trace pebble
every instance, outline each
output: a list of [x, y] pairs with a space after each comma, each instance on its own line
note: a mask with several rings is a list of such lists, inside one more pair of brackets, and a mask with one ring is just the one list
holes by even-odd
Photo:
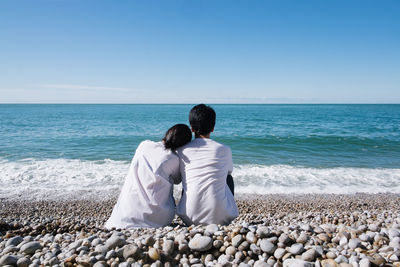
[[264, 238], [269, 236], [270, 232], [267, 226], [265, 226], [261, 225], [257, 227], [256, 233], [260, 238]]
[[297, 259], [286, 259], [283, 263], [283, 267], [313, 267], [316, 265], [312, 262], [308, 262], [303, 260]]
[[291, 240], [287, 234], [283, 233], [282, 233], [279, 238], [278, 241], [278, 242], [283, 244], [285, 245], [289, 244]]
[[0, 266], [7, 265], [15, 265], [17, 263], [18, 259], [16, 256], [12, 255], [5, 255], [0, 258]]
[[174, 249], [174, 241], [170, 240], [165, 240], [163, 244], [163, 252], [167, 255], [171, 255], [173, 253]]
[[256, 243], [257, 239], [253, 232], [248, 232], [246, 235], [246, 241], [250, 243]]
[[39, 242], [35, 241], [30, 241], [32, 242], [25, 243], [20, 249], [21, 252], [26, 254], [30, 254], [30, 255], [34, 254], [36, 250], [42, 249], [42, 245]]
[[247, 241], [243, 241], [239, 246], [238, 249], [239, 251], [243, 251], [248, 250], [248, 249], [250, 246], [250, 245]]
[[339, 267], [339, 265], [335, 260], [331, 259], [325, 259], [327, 260], [322, 260], [321, 262], [321, 266], [324, 267]]
[[207, 225], [205, 229], [205, 234], [212, 235], [216, 232], [220, 230], [219, 229], [218, 225], [214, 224], [209, 224], [211, 225]]
[[261, 251], [260, 246], [259, 248], [256, 244], [252, 243], [250, 246], [250, 250], [256, 255], [260, 255], [261, 253]]
[[9, 245], [11, 246], [8, 246], [2, 251], [4, 254], [9, 253], [15, 252], [19, 251], [19, 248], [13, 245]]
[[317, 256], [317, 253], [315, 249], [313, 248], [311, 249], [310, 249], [303, 253], [301, 257], [303, 259], [301, 260], [308, 261], [314, 261]]
[[239, 234], [237, 235], [232, 238], [232, 244], [234, 247], [238, 247], [243, 240], [243, 238], [241, 234]]
[[153, 260], [156, 261], [160, 259], [160, 255], [157, 249], [155, 248], [150, 248], [148, 252], [149, 257]]
[[303, 244], [297, 243], [294, 244], [290, 247], [288, 251], [292, 254], [294, 255], [298, 255], [304, 252], [304, 248]]
[[18, 259], [17, 264], [18, 267], [27, 267], [31, 264], [31, 260], [28, 258], [26, 257], [22, 257]]
[[151, 235], [147, 235], [144, 240], [143, 243], [147, 246], [153, 246], [155, 242], [155, 240], [153, 236]]
[[285, 255], [286, 251], [284, 248], [277, 248], [274, 253], [274, 257], [277, 259], [283, 259], [281, 258]]
[[16, 236], [11, 238], [6, 242], [5, 246], [7, 247], [10, 246], [16, 246], [21, 243], [24, 239], [20, 236]]
[[235, 255], [236, 251], [236, 248], [233, 246], [229, 246], [227, 249], [226, 247], [225, 254], [230, 255]]
[[337, 257], [336, 253], [332, 252], [334, 251], [330, 251], [326, 253], [326, 257], [329, 259], [335, 259]]
[[359, 267], [370, 267], [371, 265], [371, 263], [368, 258], [365, 258], [361, 259], [359, 263]]
[[355, 249], [361, 246], [361, 242], [360, 239], [357, 238], [353, 238], [349, 240], [348, 244], [349, 248], [354, 250]]
[[308, 240], [309, 238], [307, 234], [305, 233], [307, 232], [302, 232], [298, 238], [296, 240], [297, 243], [305, 244]]
[[107, 260], [108, 260], [112, 258], [116, 257], [116, 253], [115, 250], [110, 250], [106, 253], [105, 258]]
[[223, 241], [219, 240], [214, 240], [213, 243], [213, 247], [215, 247], [217, 249], [221, 248], [223, 244]]
[[267, 253], [270, 254], [274, 254], [275, 251], [277, 247], [272, 243], [268, 240], [266, 239], [262, 239], [259, 244], [262, 251]]
[[262, 260], [259, 260], [255, 262], [253, 266], [254, 267], [271, 267], [269, 264]]
[[116, 247], [121, 247], [125, 245], [126, 244], [126, 240], [119, 236], [116, 235], [112, 236], [106, 241], [105, 246], [108, 250], [112, 249]]
[[232, 259], [232, 256], [230, 255], [221, 254], [223, 255], [219, 256], [217, 262], [224, 265], [225, 264], [229, 263]]
[[340, 239], [339, 244], [340, 246], [344, 246], [347, 245], [348, 241], [348, 239], [344, 236]]
[[348, 263], [348, 259], [344, 256], [343, 255], [339, 255], [335, 260], [338, 264], [343, 263]]
[[195, 251], [200, 251], [200, 252], [209, 250], [210, 249], [211, 249], [213, 243], [213, 239], [211, 237], [205, 236], [195, 236], [189, 243], [189, 248]]
[[371, 263], [377, 266], [381, 266], [385, 264], [386, 262], [386, 261], [381, 255], [377, 254], [373, 254], [369, 259]]

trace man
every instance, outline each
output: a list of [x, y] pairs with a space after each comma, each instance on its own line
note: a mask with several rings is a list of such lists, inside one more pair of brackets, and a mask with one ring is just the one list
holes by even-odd
[[210, 139], [210, 135], [214, 130], [216, 114], [212, 108], [203, 104], [199, 104], [192, 108], [189, 115], [189, 120], [192, 131], [195, 135], [195, 139], [186, 145], [177, 150], [180, 161], [180, 170], [182, 178], [183, 195], [177, 207], [177, 213], [187, 225], [196, 224], [228, 224], [238, 216], [238, 210], [233, 195], [233, 180], [232, 183], [232, 192], [227, 183], [227, 177], [232, 171], [233, 167], [231, 151], [229, 147], [219, 143]]

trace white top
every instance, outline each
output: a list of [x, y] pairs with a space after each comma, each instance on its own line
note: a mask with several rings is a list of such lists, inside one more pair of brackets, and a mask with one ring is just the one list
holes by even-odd
[[238, 210], [233, 196], [226, 182], [227, 176], [233, 170], [232, 156], [230, 148], [208, 138], [197, 138], [177, 150], [180, 161], [180, 170], [182, 178], [182, 184], [184, 192], [182, 197], [177, 207], [177, 213], [187, 225], [196, 224], [228, 224], [238, 216]]
[[112, 212], [111, 216], [104, 226], [109, 229], [113, 227], [118, 228], [149, 227], [160, 227], [169, 225], [173, 219], [175, 214], [175, 203], [173, 197], [173, 183], [180, 183], [179, 162], [178, 156], [168, 149], [166, 151], [162, 142], [154, 142], [146, 140], [139, 145], [133, 158], [118, 200]]

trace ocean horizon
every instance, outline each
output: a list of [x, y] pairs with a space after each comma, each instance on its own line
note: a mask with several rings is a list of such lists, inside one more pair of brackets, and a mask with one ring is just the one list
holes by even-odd
[[[234, 169], [233, 175], [237, 193], [267, 194], [282, 193], [400, 193], [400, 104], [209, 104], [217, 111], [217, 121], [212, 138], [231, 147], [233, 155]], [[177, 123], [188, 123], [188, 113], [193, 104], [0, 104], [0, 178], [3, 185], [0, 191], [0, 198], [12, 198], [30, 190], [35, 195], [61, 193], [67, 195], [79, 190], [98, 192], [117, 190], [121, 187], [137, 145], [144, 140], [160, 140], [168, 128]]]

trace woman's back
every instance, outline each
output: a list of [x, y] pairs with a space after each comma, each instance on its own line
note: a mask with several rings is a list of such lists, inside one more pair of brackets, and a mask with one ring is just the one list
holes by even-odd
[[107, 228], [157, 227], [169, 225], [173, 219], [175, 214], [175, 205], [172, 192], [173, 190], [174, 179], [178, 182], [180, 181], [179, 160], [177, 156], [169, 149], [165, 149], [163, 142], [155, 142], [146, 140], [141, 143], [137, 149], [117, 203], [114, 208], [111, 216], [104, 226]]

